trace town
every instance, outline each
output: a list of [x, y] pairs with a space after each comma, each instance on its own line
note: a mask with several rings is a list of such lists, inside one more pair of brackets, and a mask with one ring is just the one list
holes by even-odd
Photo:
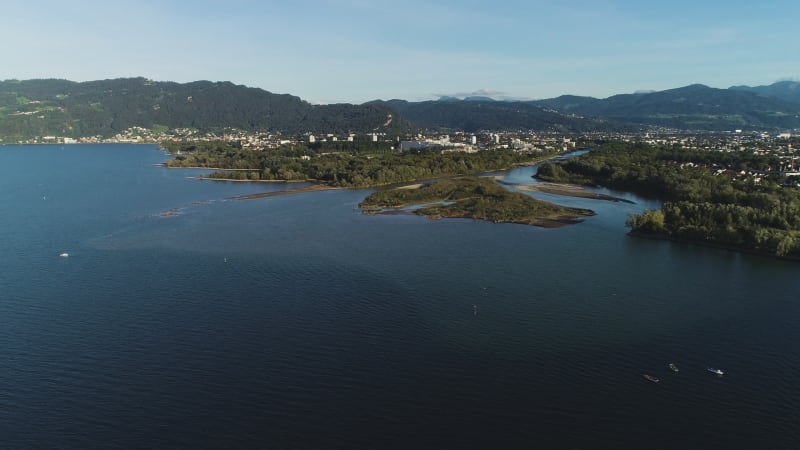
[[748, 152], [760, 155], [777, 157], [780, 162], [779, 167], [771, 167], [769, 173], [786, 177], [800, 177], [800, 134], [790, 132], [772, 133], [758, 131], [748, 132], [737, 130], [721, 133], [704, 132], [695, 133], [669, 129], [651, 129], [637, 133], [601, 132], [574, 134], [532, 131], [487, 131], [476, 133], [455, 132], [445, 133], [429, 133], [404, 136], [389, 136], [384, 133], [355, 134], [311, 133], [292, 135], [277, 133], [256, 133], [230, 129], [217, 133], [185, 128], [169, 130], [153, 130], [142, 127], [131, 127], [111, 137], [94, 136], [77, 138], [54, 136], [44, 136], [20, 142], [24, 144], [126, 143], [145, 144], [159, 144], [169, 142], [198, 142], [221, 141], [236, 145], [244, 150], [263, 151], [302, 145], [321, 145], [326, 143], [363, 141], [383, 144], [399, 152], [428, 149], [433, 150], [474, 153], [478, 151], [502, 148], [528, 153], [545, 152], [566, 152], [576, 149], [593, 147], [598, 143], [610, 141], [636, 142], [687, 149], [726, 152]]

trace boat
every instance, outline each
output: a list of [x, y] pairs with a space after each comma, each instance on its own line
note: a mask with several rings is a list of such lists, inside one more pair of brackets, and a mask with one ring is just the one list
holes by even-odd
[[643, 374], [643, 377], [648, 380], [652, 382], [657, 383], [660, 381], [657, 377], [647, 374]]
[[670, 370], [672, 370], [674, 372], [679, 372], [679, 369], [677, 367], [674, 363], [670, 363], [668, 366]]
[[707, 370], [721, 377], [722, 375], [723, 377], [724, 373], [723, 371], [719, 369], [715, 369], [710, 367], [707, 367]]
[[60, 253], [59, 256], [61, 257], [65, 257], [63, 258], [69, 257], [69, 253], [63, 252], [65, 253]]

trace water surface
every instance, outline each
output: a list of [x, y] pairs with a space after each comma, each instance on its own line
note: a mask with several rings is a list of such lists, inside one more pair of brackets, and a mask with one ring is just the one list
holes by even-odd
[[[529, 193], [537, 197], [598, 212], [578, 225], [555, 229], [457, 219], [433, 220], [411, 215], [364, 216], [356, 206], [370, 191], [341, 190], [240, 201], [227, 200], [234, 196], [294, 187], [282, 184], [209, 182], [186, 178], [198, 172], [157, 167], [168, 157], [153, 146], [118, 145], [0, 146], [0, 286], [0, 443], [7, 448], [181, 447], [344, 448], [799, 448], [800, 392], [791, 379], [800, 370], [798, 263], [625, 236], [625, 216], [658, 205], [625, 193], [604, 191], [636, 201], [630, 204]], [[535, 168], [518, 168], [507, 175], [507, 181], [531, 183]], [[707, 365], [724, 369], [722, 379], [706, 371]], [[657, 385], [642, 378], [644, 372], [661, 378]], [[666, 367], [671, 361], [681, 369], [676, 375]]]

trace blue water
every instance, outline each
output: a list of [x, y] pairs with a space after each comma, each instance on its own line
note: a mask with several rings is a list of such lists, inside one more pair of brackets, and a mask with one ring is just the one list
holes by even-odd
[[[632, 204], [534, 194], [538, 197], [595, 210], [598, 214], [577, 225], [554, 229], [456, 219], [434, 221], [412, 215], [364, 216], [356, 206], [370, 191], [344, 190], [236, 201], [233, 196], [295, 187], [281, 184], [221, 183], [190, 179], [199, 171], [158, 168], [168, 157], [153, 146], [116, 145], [0, 146], [0, 448], [526, 448], [800, 448], [800, 390], [792, 380], [800, 368], [800, 267], [797, 263], [625, 236], [626, 214], [658, 205], [625, 193], [602, 191], [632, 199]], [[507, 173], [507, 181], [533, 183], [530, 166]], [[706, 371], [708, 365], [726, 371], [721, 379]], [[661, 378], [657, 385], [642, 378], [644, 372]], [[681, 369], [676, 375], [667, 370], [670, 361]]]

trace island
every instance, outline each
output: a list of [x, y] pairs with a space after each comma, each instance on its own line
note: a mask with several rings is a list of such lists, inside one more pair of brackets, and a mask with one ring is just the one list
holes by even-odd
[[358, 205], [368, 214], [386, 214], [410, 207], [410, 212], [434, 219], [449, 218], [467, 218], [490, 221], [496, 223], [513, 223], [547, 227], [556, 227], [580, 222], [581, 218], [594, 215], [593, 211], [582, 209], [566, 207], [539, 200], [518, 192], [513, 192], [501, 186], [492, 177], [462, 177], [439, 180], [429, 183], [391, 189], [385, 189], [374, 192]]

